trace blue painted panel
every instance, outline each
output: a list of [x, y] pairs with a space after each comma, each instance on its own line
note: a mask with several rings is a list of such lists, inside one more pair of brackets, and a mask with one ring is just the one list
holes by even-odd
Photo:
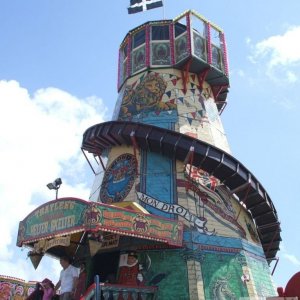
[[142, 123], [148, 124], [167, 129], [174, 130], [174, 125], [178, 120], [178, 115], [176, 110], [169, 110], [171, 111], [152, 112], [145, 114], [146, 113], [141, 113], [132, 117], [132, 121]]
[[[149, 152], [142, 152], [141, 169], [141, 191], [149, 196], [154, 198], [162, 202], [169, 203], [174, 203], [175, 192], [174, 187], [175, 176], [174, 175], [174, 161], [168, 158], [158, 154]], [[173, 214], [166, 213], [159, 210], [143, 203], [139, 203], [144, 206], [150, 213], [169, 218], [176, 218]]]
[[216, 246], [217, 247], [234, 248], [243, 250], [261, 257], [264, 257], [264, 253], [262, 247], [249, 242], [246, 240], [238, 238], [225, 237], [215, 236], [210, 236], [194, 231], [185, 231], [183, 238], [186, 244], [187, 248], [194, 249], [194, 251], [197, 247], [197, 244]]

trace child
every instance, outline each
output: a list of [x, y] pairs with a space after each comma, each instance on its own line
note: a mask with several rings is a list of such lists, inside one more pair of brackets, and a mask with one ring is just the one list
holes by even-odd
[[54, 290], [54, 285], [50, 279], [46, 278], [41, 282], [41, 286], [43, 290], [43, 296], [42, 300], [51, 300], [55, 293]]

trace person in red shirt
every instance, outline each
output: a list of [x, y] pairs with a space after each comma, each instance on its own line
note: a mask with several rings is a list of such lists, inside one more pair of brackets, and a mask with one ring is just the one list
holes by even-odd
[[138, 257], [137, 257], [136, 253], [132, 252], [128, 254], [127, 258], [127, 262], [126, 264], [119, 267], [118, 282], [119, 284], [128, 285], [135, 285], [133, 286], [139, 285], [143, 285], [144, 279], [142, 273], [142, 268], [138, 261]]
[[74, 300], [79, 300], [83, 295], [86, 290], [86, 281], [87, 275], [86, 270], [85, 263], [81, 263], [80, 266], [80, 271], [79, 275], [75, 289], [74, 296]]

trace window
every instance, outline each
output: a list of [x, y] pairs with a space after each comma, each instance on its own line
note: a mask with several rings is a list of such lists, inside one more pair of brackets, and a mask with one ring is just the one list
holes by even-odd
[[152, 26], [152, 36], [151, 34], [152, 40], [169, 40], [169, 26], [167, 25], [163, 25], [165, 26]]
[[133, 40], [133, 49], [136, 48], [141, 45], [145, 43], [145, 30], [143, 29], [141, 30], [134, 35]]

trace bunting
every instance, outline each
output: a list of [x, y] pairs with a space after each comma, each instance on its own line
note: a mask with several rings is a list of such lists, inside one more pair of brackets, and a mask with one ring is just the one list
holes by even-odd
[[171, 96], [172, 91], [171, 90], [165, 93], [168, 97], [169, 99]]

